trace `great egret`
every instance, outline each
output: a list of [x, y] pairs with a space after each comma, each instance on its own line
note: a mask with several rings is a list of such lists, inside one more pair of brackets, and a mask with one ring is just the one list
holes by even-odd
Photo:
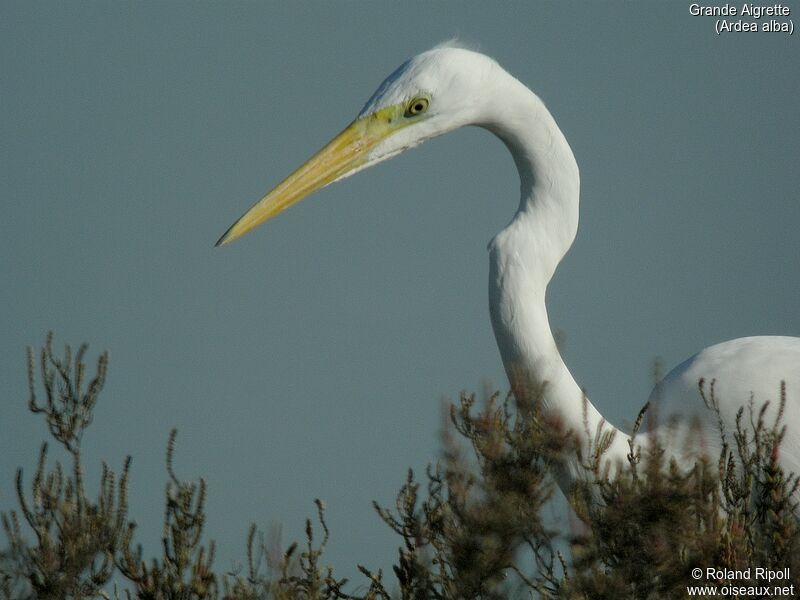
[[[492, 326], [512, 388], [542, 385], [541, 408], [543, 415], [558, 420], [566, 430], [595, 432], [600, 425], [616, 433], [605, 460], [624, 460], [629, 450], [626, 435], [609, 424], [586, 398], [562, 360], [550, 328], [545, 303], [546, 287], [577, 233], [579, 206], [579, 170], [568, 143], [545, 105], [536, 95], [486, 55], [456, 47], [436, 47], [405, 62], [382, 83], [351, 124], [236, 221], [216, 244], [229, 243], [318, 189], [392, 157], [429, 139], [468, 124], [483, 127], [499, 137], [511, 152], [520, 176], [521, 196], [518, 210], [511, 221], [490, 243], [489, 301]], [[642, 434], [641, 441], [654, 434], [675, 458], [685, 449], [685, 439], [666, 427], [670, 413], [678, 415], [686, 422], [699, 415], [699, 426], [682, 431], [712, 454], [720, 448], [717, 417], [700, 398], [698, 381], [714, 382], [721, 418], [729, 432], [734, 430], [736, 411], [755, 397], [757, 402], [772, 401], [768, 417], [774, 417], [782, 380], [789, 393], [783, 421], [789, 427], [781, 448], [780, 462], [785, 471], [800, 473], [800, 337], [752, 337], [733, 340], [704, 349], [669, 373], [653, 392], [652, 399], [658, 398], [661, 426]], [[575, 458], [556, 465], [556, 480], [566, 492], [582, 474]]]

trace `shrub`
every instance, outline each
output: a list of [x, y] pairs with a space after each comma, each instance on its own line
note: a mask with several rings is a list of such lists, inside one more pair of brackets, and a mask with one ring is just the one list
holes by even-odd
[[[494, 394], [478, 407], [474, 395], [463, 394], [450, 411], [451, 427], [444, 433], [441, 457], [420, 480], [409, 470], [392, 508], [374, 505], [381, 520], [399, 536], [400, 546], [391, 584], [381, 571], [358, 565], [367, 583], [360, 595], [348, 591], [348, 582], [320, 563], [330, 535], [322, 501], [316, 501], [321, 540], [311, 520], [307, 520], [305, 544], [280, 551], [276, 534], [265, 535], [252, 526], [246, 544], [244, 572], [220, 575], [214, 571], [214, 545], [203, 543], [206, 483], [182, 481], [173, 470], [176, 430], [167, 442], [164, 532], [160, 557], [145, 561], [143, 548], [134, 545], [135, 523], [129, 519], [127, 503], [129, 457], [118, 476], [104, 463], [97, 498], [89, 498], [84, 486], [80, 443], [105, 382], [108, 354], [99, 355], [95, 376], [87, 381], [84, 344], [73, 356], [70, 346], [57, 358], [49, 335], [38, 360], [44, 400], [37, 398], [34, 353], [28, 353], [29, 409], [46, 419], [51, 437], [65, 449], [70, 464], [47, 467], [47, 444], [42, 445], [29, 493], [20, 468], [16, 480], [19, 510], [1, 514], [7, 545], [0, 555], [0, 599], [70, 599], [119, 598], [146, 600], [366, 599], [639, 598], [687, 598], [687, 587], [696, 584], [691, 569], [712, 567], [740, 571], [742, 578], [702, 582], [716, 587], [730, 582], [742, 587], [763, 585], [748, 568], [789, 569], [791, 579], [779, 583], [800, 588], [800, 528], [798, 524], [798, 477], [781, 472], [777, 459], [785, 429], [781, 423], [787, 393], [782, 387], [777, 420], [765, 424], [766, 407], [751, 405], [740, 410], [731, 441], [724, 429], [721, 457], [699, 457], [690, 473], [667, 461], [657, 445], [634, 453], [612, 479], [599, 465], [608, 441], [601, 431], [589, 445], [594, 452], [583, 460], [588, 476], [569, 500], [579, 524], [564, 535], [548, 527], [543, 510], [554, 493], [547, 465], [565, 452], [576, 452], [575, 435], [541, 419], [535, 402]], [[711, 409], [718, 407], [713, 388], [700, 381], [700, 388]], [[127, 587], [121, 591], [112, 585], [115, 574]], [[644, 408], [636, 422], [635, 431], [642, 422]]]

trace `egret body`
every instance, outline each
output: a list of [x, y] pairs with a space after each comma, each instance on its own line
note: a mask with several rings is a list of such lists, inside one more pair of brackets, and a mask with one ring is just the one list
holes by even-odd
[[[345, 130], [244, 214], [218, 241], [218, 245], [229, 243], [316, 190], [394, 156], [426, 140], [466, 125], [483, 127], [501, 139], [512, 155], [520, 177], [520, 204], [510, 224], [490, 241], [489, 302], [491, 321], [507, 375], [514, 390], [536, 389], [542, 415], [579, 434], [587, 428], [593, 434], [600, 426], [616, 433], [605, 460], [624, 460], [629, 451], [628, 436], [611, 425], [588, 400], [563, 361], [550, 328], [545, 302], [547, 285], [576, 236], [579, 216], [579, 169], [568, 143], [541, 99], [487, 56], [461, 48], [439, 47], [412, 58], [395, 70], [378, 88], [355, 119]], [[780, 462], [785, 472], [800, 472], [800, 337], [751, 337], [725, 342], [703, 350], [670, 372], [655, 388], [650, 400], [657, 400], [660, 422], [636, 439], [643, 444], [654, 434], [670, 455], [677, 459], [688, 443], [713, 455], [720, 447], [717, 415], [706, 407], [698, 387], [699, 381], [714, 382], [720, 417], [728, 431], [734, 431], [736, 412], [754, 398], [757, 404], [772, 401], [766, 417], [775, 418], [781, 382], [785, 381], [788, 398], [783, 418], [788, 430], [781, 447]], [[566, 492], [582, 473], [576, 459], [568, 458], [556, 465], [556, 480]], [[679, 430], [667, 429], [668, 415], [677, 415], [686, 426]]]

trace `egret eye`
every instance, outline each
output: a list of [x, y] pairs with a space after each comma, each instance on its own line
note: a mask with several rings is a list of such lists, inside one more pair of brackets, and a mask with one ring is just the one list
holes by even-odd
[[408, 103], [405, 114], [406, 117], [412, 117], [423, 113], [428, 109], [429, 103], [428, 98], [424, 97], [418, 97], [413, 99]]

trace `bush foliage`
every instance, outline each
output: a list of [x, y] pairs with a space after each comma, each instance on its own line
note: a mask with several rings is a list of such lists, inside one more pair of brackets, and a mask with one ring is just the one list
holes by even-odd
[[[1, 514], [6, 541], [0, 554], [0, 598], [49, 600], [107, 598], [150, 600], [362, 599], [645, 598], [687, 598], [694, 568], [712, 566], [746, 573], [747, 568], [789, 569], [790, 579], [776, 582], [800, 590], [800, 537], [797, 476], [781, 472], [777, 460], [784, 429], [780, 422], [764, 423], [765, 408], [743, 407], [735, 432], [722, 432], [724, 443], [720, 457], [699, 457], [690, 473], [667, 461], [658, 447], [644, 448], [646, 460], [632, 450], [628, 464], [612, 479], [598, 467], [604, 444], [599, 435], [593, 456], [583, 458], [589, 476], [570, 498], [573, 525], [567, 533], [553, 530], [543, 509], [554, 492], [547, 465], [564, 452], [576, 452], [575, 436], [541, 420], [534, 402], [528, 404], [495, 394], [479, 406], [474, 396], [463, 394], [450, 413], [451, 427], [444, 435], [440, 459], [420, 478], [409, 470], [392, 507], [375, 506], [379, 518], [399, 536], [399, 552], [391, 574], [359, 564], [364, 579], [356, 589], [321, 560], [330, 535], [322, 502], [317, 500], [316, 520], [307, 520], [305, 541], [276, 552], [272, 538], [252, 526], [245, 545], [246, 559], [243, 572], [222, 574], [214, 571], [214, 544], [204, 542], [205, 483], [180, 480], [173, 468], [176, 431], [167, 442], [164, 531], [159, 556], [148, 560], [134, 541], [136, 526], [127, 509], [129, 457], [117, 474], [103, 463], [99, 492], [92, 497], [84, 486], [81, 441], [107, 376], [108, 356], [101, 353], [93, 378], [87, 378], [86, 345], [57, 357], [49, 335], [36, 360], [32, 351], [28, 352], [29, 409], [45, 418], [52, 438], [66, 450], [69, 464], [48, 466], [46, 444], [42, 445], [34, 474], [27, 486], [21, 468], [16, 475], [18, 510]], [[759, 586], [753, 571], [750, 578], [704, 582], [708, 585]], [[712, 387], [699, 383], [711, 408], [717, 406]]]

